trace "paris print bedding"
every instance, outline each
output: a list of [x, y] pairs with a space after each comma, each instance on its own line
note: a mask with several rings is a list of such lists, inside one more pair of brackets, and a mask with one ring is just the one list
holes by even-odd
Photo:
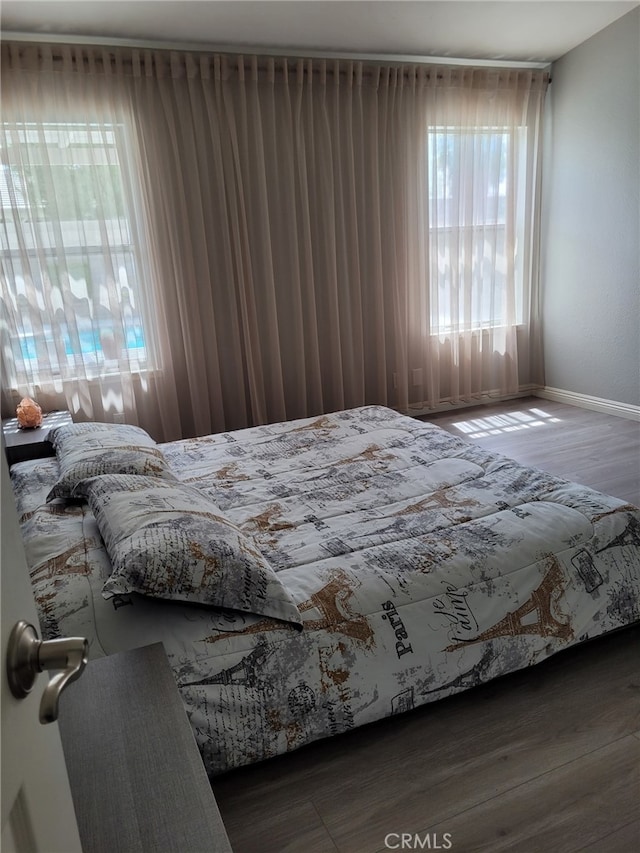
[[163, 643], [209, 774], [214, 775], [427, 703], [535, 663], [564, 648], [640, 619], [640, 509], [481, 449], [434, 426], [381, 407], [372, 406], [306, 419], [158, 445], [173, 479], [153, 479], [112, 471], [78, 482], [70, 499], [49, 495], [60, 475], [56, 459], [22, 463], [11, 470], [43, 636], [80, 635], [88, 637], [92, 658], [159, 641]]

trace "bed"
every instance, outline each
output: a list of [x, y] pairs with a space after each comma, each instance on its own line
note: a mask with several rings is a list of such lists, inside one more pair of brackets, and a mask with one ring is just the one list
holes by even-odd
[[[210, 777], [388, 716], [401, 713], [543, 660], [562, 649], [638, 621], [640, 617], [640, 510], [618, 499], [560, 479], [475, 446], [435, 426], [377, 405], [305, 419], [148, 447], [160, 470], [122, 471], [83, 477], [59, 490], [64, 457], [19, 463], [11, 472], [43, 636], [80, 635], [88, 637], [91, 658], [162, 641]], [[175, 569], [165, 530], [190, 548], [186, 568]], [[132, 581], [128, 568], [155, 547], [157, 559]], [[111, 457], [99, 436], [92, 438], [95, 452]], [[135, 539], [135, 559], [117, 549]], [[230, 574], [219, 575], [220, 564], [231, 560]], [[210, 531], [224, 528], [223, 546]], [[184, 576], [197, 565], [198, 579]]]

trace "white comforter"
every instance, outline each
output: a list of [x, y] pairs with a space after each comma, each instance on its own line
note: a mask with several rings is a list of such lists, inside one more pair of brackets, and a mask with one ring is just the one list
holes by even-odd
[[380, 407], [367, 407], [325, 416], [161, 445], [174, 474], [204, 491], [222, 511], [256, 542], [291, 594], [305, 622], [303, 631], [269, 618], [155, 600], [132, 594], [105, 601], [100, 594], [111, 568], [93, 517], [85, 504], [44, 503], [58, 472], [55, 460], [24, 463], [12, 469], [32, 578], [45, 636], [80, 634], [89, 637], [93, 657], [162, 640], [210, 774], [291, 750], [303, 744], [426, 703], [536, 662], [570, 645], [640, 619], [640, 511], [622, 501], [558, 479], [473, 446], [431, 425]]

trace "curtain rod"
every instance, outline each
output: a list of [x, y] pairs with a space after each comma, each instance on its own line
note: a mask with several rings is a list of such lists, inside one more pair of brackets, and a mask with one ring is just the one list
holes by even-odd
[[269, 48], [256, 45], [218, 45], [203, 43], [176, 43], [139, 39], [127, 39], [106, 37], [2, 31], [2, 40], [7, 41], [54, 44], [65, 44], [167, 50], [193, 52], [288, 57], [297, 58], [349, 60], [368, 62], [411, 64], [436, 64], [462, 66], [495, 68], [550, 69], [552, 62], [535, 62], [406, 55], [402, 54], [376, 54], [282, 48]]

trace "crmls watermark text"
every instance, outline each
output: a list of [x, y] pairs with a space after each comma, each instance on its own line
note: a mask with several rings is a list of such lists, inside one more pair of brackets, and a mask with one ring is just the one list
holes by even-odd
[[441, 836], [436, 833], [426, 833], [422, 834], [412, 833], [389, 833], [385, 836], [384, 843], [386, 848], [393, 850], [448, 850], [453, 848], [451, 833], [443, 833]]

